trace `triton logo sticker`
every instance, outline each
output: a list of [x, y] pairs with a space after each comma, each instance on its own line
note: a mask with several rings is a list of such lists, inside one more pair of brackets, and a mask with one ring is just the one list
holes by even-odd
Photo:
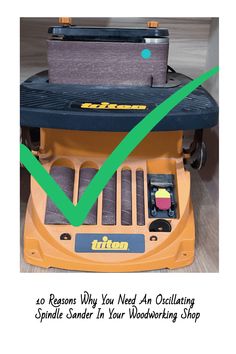
[[102, 239], [102, 241], [94, 240], [92, 242], [91, 250], [106, 250], [111, 251], [124, 250], [128, 250], [128, 246], [129, 246], [128, 242], [122, 242], [109, 240], [107, 236], [103, 236]]
[[146, 110], [147, 108], [147, 106], [146, 105], [134, 104], [117, 104], [106, 102], [102, 102], [100, 103], [82, 103], [80, 107], [84, 109], [104, 109], [112, 110], [110, 109], [117, 110]]
[[101, 252], [108, 253], [145, 253], [145, 242], [143, 234], [105, 234], [107, 235], [101, 234], [83, 234], [77, 234], [75, 241], [75, 252], [84, 253], [92, 252], [101, 253]]

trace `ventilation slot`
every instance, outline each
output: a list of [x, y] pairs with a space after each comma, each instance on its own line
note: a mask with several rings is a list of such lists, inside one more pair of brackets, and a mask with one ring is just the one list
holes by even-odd
[[121, 170], [121, 224], [124, 225], [131, 225], [132, 223], [132, 193], [131, 170]]
[[141, 226], [145, 224], [145, 219], [144, 200], [144, 172], [141, 170], [137, 170], [136, 173], [136, 199], [137, 217], [137, 225]]
[[[92, 179], [95, 175], [97, 171], [97, 169], [93, 168], [82, 168], [80, 169], [79, 184], [79, 188], [78, 199], [80, 198], [88, 185]], [[97, 199], [96, 201], [86, 218], [84, 222], [85, 225], [93, 225], [97, 224]]]
[[[75, 173], [73, 169], [67, 167], [53, 166], [50, 171], [50, 174], [58, 184], [72, 202], [73, 199], [74, 177]], [[67, 220], [51, 200], [50, 198], [47, 198], [47, 202], [45, 218], [45, 224], [70, 224]]]
[[102, 212], [102, 224], [105, 225], [115, 225], [116, 223], [116, 184], [117, 182], [116, 175], [115, 173], [107, 184], [103, 191]]

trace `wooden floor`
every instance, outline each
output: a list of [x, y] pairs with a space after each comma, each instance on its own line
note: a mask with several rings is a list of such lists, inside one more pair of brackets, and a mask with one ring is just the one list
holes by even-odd
[[[218, 227], [218, 201], [219, 197], [218, 188], [218, 133], [217, 129], [205, 130], [205, 137], [208, 147], [208, 161], [205, 167], [200, 173], [193, 171], [191, 175], [192, 184], [191, 189], [192, 200], [194, 209], [196, 229], [196, 255], [194, 263], [190, 266], [176, 270], [162, 270], [157, 272], [219, 272]], [[207, 52], [207, 44], [210, 26], [210, 18], [204, 18], [202, 19], [164, 18], [159, 20], [163, 27], [169, 27], [171, 38], [169, 64], [175, 67], [176, 70], [184, 73], [190, 76], [195, 77], [204, 72]], [[31, 75], [39, 71], [47, 68], [46, 49], [47, 28], [51, 25], [56, 24], [56, 19], [33, 19], [28, 18], [21, 20], [21, 80], [25, 79]], [[20, 268], [21, 272], [67, 272], [67, 271], [56, 269], [46, 269], [35, 267], [25, 263], [23, 257], [23, 228], [26, 205], [29, 194], [29, 173], [23, 168], [21, 168], [21, 197], [20, 201], [21, 221], [21, 257]], [[93, 19], [91, 24], [91, 19], [78, 19], [74, 22], [83, 25], [101, 25], [127, 26], [128, 22], [135, 26], [145, 23], [147, 19], [133, 18], [135, 19], [125, 19], [116, 18], [112, 19]]]

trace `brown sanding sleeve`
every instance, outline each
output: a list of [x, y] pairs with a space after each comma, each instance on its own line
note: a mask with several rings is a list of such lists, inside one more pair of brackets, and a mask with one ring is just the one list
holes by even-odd
[[103, 191], [102, 210], [102, 224], [105, 225], [115, 225], [116, 223], [116, 175], [115, 173], [107, 184]]
[[140, 225], [140, 226], [145, 224], [145, 220], [144, 203], [144, 172], [140, 170], [136, 171], [136, 198], [137, 216], [137, 224]]
[[[73, 169], [67, 167], [53, 166], [50, 171], [50, 174], [62, 189], [71, 201], [73, 200], [74, 178], [75, 173]], [[69, 224], [69, 223], [62, 213], [60, 211], [54, 204], [48, 196], [47, 200], [46, 209], [45, 220], [45, 224]]]
[[122, 170], [121, 173], [121, 224], [124, 225], [131, 225], [132, 223], [132, 186], [131, 171], [129, 170]]
[[[84, 191], [92, 179], [95, 175], [97, 171], [97, 169], [93, 168], [81, 168], [80, 170], [79, 183], [79, 187], [78, 200], [82, 195]], [[84, 222], [85, 225], [93, 225], [97, 224], [97, 199], [96, 201], [86, 218]]]
[[[48, 56], [49, 78], [49, 83], [90, 85], [108, 85], [117, 86], [121, 85], [136, 86], [151, 86], [152, 82], [156, 85], [165, 84], [167, 77], [168, 43], [153, 44], [141, 43], [105, 42], [67, 41], [62, 41], [48, 40]], [[144, 59], [141, 54], [144, 49], [150, 50], [152, 54], [149, 59]]]

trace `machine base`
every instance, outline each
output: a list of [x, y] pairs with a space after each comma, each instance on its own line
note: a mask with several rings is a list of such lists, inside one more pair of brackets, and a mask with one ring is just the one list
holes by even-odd
[[[79, 226], [70, 225], [67, 221], [50, 202], [46, 194], [32, 177], [31, 182], [31, 194], [27, 208], [24, 233], [24, 256], [27, 263], [46, 268], [53, 267], [72, 270], [106, 272], [129, 272], [183, 267], [192, 263], [194, 256], [194, 247], [195, 233], [193, 212], [190, 197], [190, 173], [184, 169], [182, 154], [182, 132], [159, 132], [149, 134], [122, 165], [116, 170], [116, 178], [104, 188], [84, 223]], [[80, 195], [93, 176], [94, 170], [98, 170], [111, 152], [123, 137], [123, 133], [98, 133], [70, 131], [43, 130], [40, 154], [40, 160], [44, 167], [55, 179], [76, 205]], [[171, 203], [175, 202], [175, 213], [167, 212], [153, 216], [149, 214], [150, 176], [160, 176], [153, 180], [153, 188], [158, 189], [160, 183], [162, 193], [165, 186], [171, 195]], [[101, 145], [98, 152], [97, 142], [107, 142]], [[163, 177], [168, 175], [172, 176], [170, 180]], [[160, 226], [155, 228], [155, 223]]]
[[117, 262], [106, 262], [106, 258], [107, 254], [103, 256], [104, 258], [103, 262], [98, 262], [95, 260], [87, 259], [76, 253], [73, 255], [68, 254], [61, 249], [54, 248], [51, 244], [46, 241], [33, 222], [32, 215], [32, 209], [31, 200], [29, 200], [27, 211], [24, 235], [24, 257], [26, 262], [39, 267], [48, 268], [52, 267], [70, 270], [104, 272], [129, 272], [154, 270], [166, 268], [173, 269], [188, 266], [194, 261], [194, 245], [195, 241], [194, 228], [194, 220], [192, 207], [190, 204], [189, 215], [186, 221], [185, 226], [174, 242], [169, 244], [164, 248], [160, 250], [156, 249], [139, 254], [133, 254], [133, 259], [130, 259]]

